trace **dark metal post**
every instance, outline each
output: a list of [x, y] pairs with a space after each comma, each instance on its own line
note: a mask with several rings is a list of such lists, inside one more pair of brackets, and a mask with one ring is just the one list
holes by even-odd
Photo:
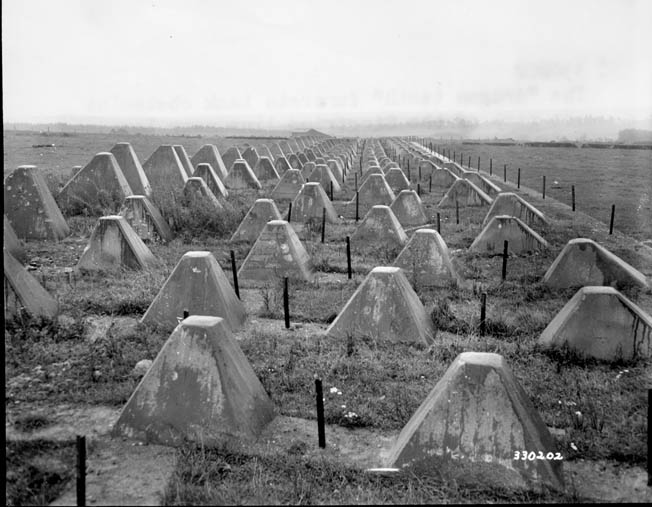
[[575, 187], [576, 186], [572, 185], [572, 210], [573, 212], [576, 210], [575, 201]]
[[321, 238], [321, 243], [324, 243], [325, 239], [325, 235], [326, 217], [326, 209], [324, 206], [322, 214], [322, 219]]
[[615, 204], [612, 204], [611, 213], [610, 224], [609, 231], [609, 235], [612, 235], [613, 231], [614, 220], [615, 214]]
[[346, 247], [347, 263], [347, 267], [348, 279], [352, 278], [351, 254], [350, 241], [350, 237], [346, 235]]
[[286, 276], [284, 279], [284, 289], [283, 298], [284, 308], [285, 326], [286, 330], [290, 328], [289, 301], [288, 284], [288, 279]]
[[478, 173], [480, 170], [480, 157], [478, 157], [478, 162], [477, 167]]
[[542, 198], [545, 199], [546, 191], [546, 177], [547, 176], [543, 175], [543, 181], [542, 194]]
[[517, 188], [520, 189], [521, 171], [520, 167], [519, 169], [518, 167], [517, 185]]
[[417, 183], [417, 193], [420, 198], [421, 195], [421, 188], [420, 183]]
[[355, 210], [355, 219], [356, 223], [358, 222], [359, 218], [359, 193], [360, 192], [356, 191]]
[[429, 193], [433, 192], [432, 191], [432, 173], [429, 178]]
[[507, 180], [506, 175], [506, 164], [504, 164], [504, 182], [508, 181]]
[[440, 214], [438, 211], [436, 216], [437, 218], [437, 231], [440, 235], [441, 234], [440, 221]]
[[233, 274], [234, 288], [236, 296], [240, 299], [239, 288], [237, 274], [237, 270], [235, 258], [235, 254], [233, 250], [230, 251], [231, 259], [232, 272]]
[[456, 224], [459, 224], [459, 203], [456, 199]]
[[292, 203], [290, 202], [288, 210], [287, 218], [287, 222], [290, 223], [291, 219], [292, 205]]
[[331, 179], [330, 184], [330, 200], [333, 201], [333, 182]]
[[184, 320], [188, 318], [190, 314], [189, 315], [189, 311], [188, 309], [184, 309], [183, 312], [183, 318]]
[[489, 172], [491, 176], [492, 174], [492, 160], [490, 157], [490, 170]]
[[315, 379], [316, 397], [317, 412], [318, 430], [318, 440], [320, 448], [326, 448], [325, 435], [324, 407], [323, 388], [321, 379], [317, 378]]
[[86, 445], [85, 436], [76, 435], [77, 459], [77, 472], [76, 493], [77, 505], [84, 507], [86, 504]]

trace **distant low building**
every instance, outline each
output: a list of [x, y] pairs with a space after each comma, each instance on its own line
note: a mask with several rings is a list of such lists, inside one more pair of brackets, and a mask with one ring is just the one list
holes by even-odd
[[314, 129], [310, 129], [304, 132], [293, 132], [291, 133], [291, 137], [304, 137], [327, 138], [332, 138], [332, 136], [325, 134]]
[[617, 142], [622, 143], [652, 143], [652, 130], [634, 129], [625, 129], [618, 132], [618, 138]]

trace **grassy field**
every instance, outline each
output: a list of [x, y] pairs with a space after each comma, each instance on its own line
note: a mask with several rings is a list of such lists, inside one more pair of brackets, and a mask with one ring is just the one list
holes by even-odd
[[517, 182], [517, 169], [521, 167], [521, 184], [540, 192], [542, 188], [542, 176], [546, 174], [546, 195], [556, 199], [570, 206], [572, 198], [571, 186], [575, 185], [577, 209], [609, 225], [612, 204], [616, 205], [615, 222], [614, 227], [639, 240], [652, 239], [652, 150], [644, 150], [507, 146], [448, 144], [435, 140], [431, 141], [455, 154], [458, 162], [462, 153], [465, 168], [470, 155], [472, 169], [477, 169], [477, 161], [480, 156], [482, 170], [489, 171], [490, 159], [493, 159], [493, 173], [503, 179], [504, 164], [507, 164], [507, 179], [513, 183]]
[[[542, 234], [551, 245], [549, 252], [510, 257], [507, 281], [501, 281], [501, 259], [470, 254], [466, 250], [480, 230], [485, 208], [463, 208], [457, 225], [454, 209], [436, 209], [445, 189], [435, 188], [422, 196], [429, 217], [441, 212], [442, 233], [461, 275], [469, 282], [462, 287], [433, 290], [415, 287], [437, 330], [436, 342], [427, 348], [373, 342], [326, 339], [319, 331], [308, 336], [282, 327], [281, 279], [269, 285], [239, 284], [250, 322], [238, 336], [241, 347], [281, 415], [315, 420], [313, 375], [322, 376], [326, 393], [334, 386], [343, 394], [326, 399], [326, 420], [330, 424], [373, 431], [380, 435], [396, 434], [402, 428], [457, 355], [467, 350], [501, 353], [548, 426], [557, 429], [555, 440], [566, 461], [605, 459], [623, 466], [646, 466], [646, 386], [651, 385], [649, 360], [607, 363], [582, 358], [567, 351], [543, 351], [535, 344], [540, 332], [576, 291], [547, 289], [539, 280], [565, 243], [573, 237], [592, 237], [639, 269], [651, 270], [619, 234], [596, 233], [592, 221], [559, 208], [551, 199], [533, 201], [554, 223]], [[149, 245], [160, 264], [148, 273], [67, 274], [63, 268], [75, 266], [96, 221], [85, 217], [68, 218], [73, 234], [58, 244], [41, 241], [26, 244], [35, 275], [59, 301], [64, 319], [53, 321], [20, 318], [7, 321], [5, 332], [6, 408], [13, 421], [32, 421], [29, 407], [65, 404], [123, 406], [138, 382], [129, 372], [140, 359], [153, 359], [170, 334], [139, 324], [128, 332], [89, 342], [84, 319], [106, 316], [140, 319], [183, 252], [194, 250], [212, 251], [230, 280], [230, 249], [241, 263], [252, 244], [228, 240], [253, 201], [268, 194], [270, 188], [230, 194], [231, 212], [204, 231], [182, 235], [167, 245]], [[189, 446], [178, 450], [178, 463], [163, 500], [169, 504], [258, 503], [342, 503], [564, 501], [581, 500], [572, 493], [518, 493], [484, 485], [462, 485], [454, 479], [416, 476], [372, 478], [356, 466], [310, 455], [292, 446], [273, 456], [260, 456], [247, 449], [218, 449], [210, 451]], [[334, 318], [371, 268], [390, 264], [398, 252], [382, 246], [352, 244], [354, 279], [349, 281], [346, 274], [345, 237], [355, 230], [355, 221], [348, 217], [339, 225], [326, 228], [326, 243], [321, 245], [318, 231], [303, 230], [298, 233], [319, 272], [318, 282], [290, 284], [290, 309], [293, 326], [310, 325], [325, 327]], [[183, 144], [191, 156], [203, 143], [214, 142], [222, 149], [238, 140], [184, 138], [87, 136], [40, 139], [5, 132], [5, 172], [20, 164], [34, 163], [55, 177], [68, 174], [73, 165], [84, 165], [95, 152], [109, 150], [116, 141], [131, 141], [142, 162], [160, 143]], [[7, 447], [8, 503], [24, 501], [21, 474], [33, 477], [42, 472], [33, 458], [34, 448]], [[59, 485], [72, 475], [60, 472], [59, 479], [33, 486], [32, 502], [51, 500]], [[644, 309], [652, 310], [652, 291], [621, 286], [626, 295]], [[479, 336], [479, 291], [488, 293], [487, 335]], [[350, 188], [333, 203], [340, 214], [353, 194]], [[31, 149], [32, 144], [61, 141], [61, 148]], [[270, 325], [254, 327], [252, 321], [271, 318]], [[61, 460], [67, 460], [68, 447], [61, 446]], [[287, 212], [287, 204], [280, 204], [282, 216]]]

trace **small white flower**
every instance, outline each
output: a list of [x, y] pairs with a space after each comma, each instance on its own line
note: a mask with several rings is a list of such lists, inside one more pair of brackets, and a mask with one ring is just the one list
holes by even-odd
[[578, 451], [578, 449], [576, 445], [575, 444], [571, 442], [570, 447], [571, 445], [571, 447], [574, 451]]
[[346, 405], [341, 405], [341, 408], [344, 409], [346, 408]]
[[575, 411], [575, 415], [579, 417], [583, 416], [581, 415], [583, 414], [579, 411]]
[[333, 394], [338, 392], [338, 388], [334, 387], [331, 387], [330, 389], [330, 393]]
[[342, 395], [342, 392], [341, 391], [337, 391], [338, 396], [339, 395]]

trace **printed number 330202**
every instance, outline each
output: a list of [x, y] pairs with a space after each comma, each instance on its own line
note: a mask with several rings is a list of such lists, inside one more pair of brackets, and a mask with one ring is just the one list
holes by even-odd
[[513, 460], [526, 460], [530, 461], [539, 460], [563, 460], [561, 453], [555, 452], [549, 452], [545, 454], [541, 451], [537, 452], [515, 451]]

